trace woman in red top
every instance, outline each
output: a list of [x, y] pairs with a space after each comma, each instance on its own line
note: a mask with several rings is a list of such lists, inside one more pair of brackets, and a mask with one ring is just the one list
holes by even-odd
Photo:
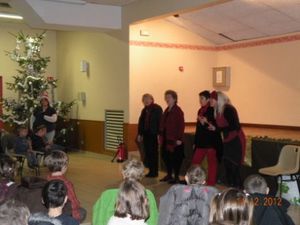
[[240, 188], [242, 184], [241, 185], [240, 169], [241, 165], [244, 160], [245, 150], [245, 136], [240, 124], [239, 117], [236, 108], [231, 104], [229, 99], [224, 93], [220, 92], [212, 91], [210, 101], [212, 107], [214, 107], [215, 111], [215, 115], [217, 128], [211, 124], [209, 129], [214, 130], [218, 129], [222, 132], [223, 140], [223, 162], [225, 167], [227, 180], [229, 186]]
[[[165, 92], [165, 100], [168, 106], [164, 112], [162, 118], [160, 130], [162, 149], [162, 158], [164, 162], [167, 169], [167, 175], [162, 179], [160, 181], [172, 183], [179, 183], [179, 173], [180, 169], [184, 156], [184, 149], [183, 140], [185, 124], [184, 123], [184, 114], [180, 107], [177, 104], [177, 94], [174, 90], [169, 90]], [[174, 171], [174, 177], [172, 176]]]

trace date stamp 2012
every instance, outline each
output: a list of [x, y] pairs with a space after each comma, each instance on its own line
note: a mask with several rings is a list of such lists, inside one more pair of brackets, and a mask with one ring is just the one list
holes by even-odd
[[[260, 198], [258, 197], [253, 197], [254, 206], [260, 206], [267, 207], [276, 206], [280, 206], [278, 207], [282, 206], [282, 198], [278, 197], [275, 197], [268, 196]], [[246, 200], [243, 198], [238, 199], [241, 201], [242, 201]]]

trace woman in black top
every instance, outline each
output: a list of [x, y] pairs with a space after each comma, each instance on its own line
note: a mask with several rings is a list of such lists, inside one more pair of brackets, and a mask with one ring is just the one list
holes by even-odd
[[219, 92], [213, 91], [211, 94], [210, 102], [212, 107], [214, 107], [215, 111], [216, 126], [212, 125], [208, 129], [214, 130], [218, 130], [222, 133], [223, 141], [223, 150], [224, 148], [223, 157], [223, 161], [226, 172], [227, 182], [229, 186], [240, 188], [242, 184], [241, 183], [240, 169], [242, 164], [244, 160], [245, 153], [246, 143], [245, 135], [241, 127], [241, 126], [237, 110], [230, 102], [229, 98], [222, 92], [218, 91]]
[[57, 120], [57, 115], [56, 110], [52, 107], [50, 106], [50, 102], [47, 94], [43, 94], [40, 101], [41, 105], [35, 108], [33, 114], [35, 118], [33, 125], [33, 128], [35, 128], [40, 125], [45, 125], [47, 129], [47, 132], [46, 137], [48, 142], [51, 143], [52, 143], [55, 135], [55, 124]]
[[158, 177], [158, 138], [159, 132], [160, 122], [162, 115], [162, 108], [158, 105], [154, 103], [154, 99], [152, 95], [148, 94], [144, 94], [142, 98], [143, 103], [145, 107], [143, 109], [140, 116], [138, 126], [138, 137], [137, 139], [139, 143], [143, 143], [144, 148], [145, 152], [145, 161], [149, 169], [149, 173], [145, 177]]
[[198, 165], [202, 163], [203, 159], [207, 156], [208, 164], [208, 175], [207, 184], [213, 187], [216, 183], [217, 171], [218, 162], [216, 157], [220, 155], [220, 148], [222, 148], [222, 142], [220, 132], [216, 131], [208, 130], [209, 124], [216, 125], [216, 121], [214, 115], [214, 108], [210, 106], [210, 92], [206, 90], [198, 94], [201, 107], [198, 112], [197, 117], [197, 121], [194, 146], [195, 144], [195, 150], [192, 162], [194, 165]]

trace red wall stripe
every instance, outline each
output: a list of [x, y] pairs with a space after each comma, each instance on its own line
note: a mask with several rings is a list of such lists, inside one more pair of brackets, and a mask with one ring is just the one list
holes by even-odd
[[217, 46], [196, 45], [186, 44], [170, 43], [158, 42], [142, 41], [132, 40], [128, 43], [132, 46], [151, 47], [160, 48], [181, 49], [189, 50], [204, 51], [223, 51], [237, 49], [241, 48], [245, 48], [261, 46], [273, 44], [276, 44], [288, 42], [299, 41], [300, 39], [300, 34], [296, 34], [294, 35], [285, 36], [279, 37], [275, 37], [267, 39], [257, 40], [238, 43], [229, 44]]

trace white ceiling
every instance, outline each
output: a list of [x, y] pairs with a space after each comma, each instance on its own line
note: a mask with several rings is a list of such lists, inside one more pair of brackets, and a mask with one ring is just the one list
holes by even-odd
[[[180, 17], [169, 17], [167, 20], [200, 35], [201, 36], [216, 44], [222, 44], [238, 41], [286, 34], [300, 31], [300, 0], [234, 0], [229, 2], [200, 10], [178, 15]], [[224, 37], [219, 34], [222, 34], [230, 38], [230, 39]]]
[[84, 0], [88, 3], [101, 4], [108, 5], [112, 5], [123, 6], [131, 3], [136, 1], [138, 0]]

